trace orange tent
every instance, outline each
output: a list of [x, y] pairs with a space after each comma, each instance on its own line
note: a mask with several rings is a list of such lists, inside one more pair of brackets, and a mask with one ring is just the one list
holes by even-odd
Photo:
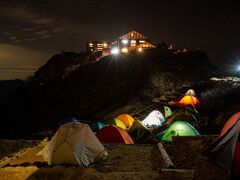
[[130, 127], [131, 127], [134, 121], [133, 117], [127, 114], [122, 114], [118, 116], [117, 119], [121, 120], [125, 125], [125, 126], [129, 128]]
[[95, 134], [99, 140], [100, 141], [103, 143], [119, 143], [130, 144], [134, 144], [133, 140], [132, 139], [127, 132], [123, 129], [117, 126], [112, 125], [108, 125], [99, 131]]
[[237, 113], [232, 116], [231, 115], [231, 119], [230, 117], [229, 119], [225, 124], [220, 134], [220, 137], [224, 135], [227, 131], [235, 125], [240, 118], [240, 112]]
[[185, 95], [179, 102], [180, 104], [185, 105], [190, 105], [188, 104], [195, 105], [199, 103], [199, 102], [197, 98], [191, 95]]

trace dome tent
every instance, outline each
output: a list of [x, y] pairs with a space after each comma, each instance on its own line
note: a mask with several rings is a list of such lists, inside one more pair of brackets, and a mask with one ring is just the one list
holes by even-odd
[[193, 96], [189, 95], [185, 95], [179, 102], [179, 104], [186, 105], [190, 105], [188, 104], [195, 105], [199, 103], [199, 102], [197, 98]]
[[163, 106], [164, 110], [164, 113], [163, 114], [165, 118], [167, 118], [171, 116], [172, 114], [172, 109], [171, 111], [170, 107], [166, 106]]
[[165, 119], [161, 112], [156, 110], [152, 111], [142, 122], [145, 126], [161, 126], [162, 124], [165, 120]]
[[179, 101], [179, 105], [180, 104], [185, 106], [186, 105], [195, 105], [199, 104], [199, 100], [197, 99], [195, 91], [193, 89], [189, 89], [185, 94], [185, 96]]
[[115, 125], [123, 129], [126, 129], [127, 128], [124, 123], [120, 120], [116, 118], [113, 118], [108, 120], [107, 119], [106, 124]]
[[130, 144], [134, 144], [133, 140], [132, 139], [127, 132], [123, 129], [117, 126], [111, 125], [109, 125], [105, 127], [98, 132], [97, 131], [96, 136], [101, 142], [106, 143], [119, 143]]
[[225, 169], [233, 176], [232, 179], [239, 179], [240, 177], [240, 112], [239, 112], [230, 117], [229, 119], [225, 124], [219, 136], [216, 141], [207, 148], [204, 153], [205, 154], [211, 159], [213, 160], [218, 164]]
[[122, 114], [118, 116], [117, 119], [121, 120], [125, 125], [127, 128], [130, 128], [132, 125], [134, 121], [133, 117], [131, 115], [127, 114]]
[[191, 105], [187, 105], [177, 109], [178, 110], [174, 111], [174, 115], [181, 114], [189, 115], [193, 115], [199, 124], [200, 122], [201, 124], [202, 120], [200, 113], [196, 110], [195, 106], [190, 104]]
[[83, 167], [91, 164], [97, 158], [104, 158], [108, 155], [103, 145], [99, 141], [94, 134], [88, 124], [81, 123], [77, 122], [70, 122], [63, 125], [61, 125], [55, 134], [44, 149], [37, 154], [42, 155], [45, 161], [47, 161], [49, 165], [67, 164], [72, 165], [78, 165]]
[[188, 95], [197, 97], [196, 96], [196, 94], [194, 90], [193, 89], [189, 89], [185, 94], [187, 96]]
[[172, 123], [165, 131], [160, 133], [156, 136], [155, 137], [160, 140], [163, 141], [168, 142], [172, 142], [172, 137], [175, 136], [195, 136], [200, 135], [196, 129], [191, 125], [187, 122], [183, 121], [176, 121]]
[[132, 138], [139, 139], [148, 137], [150, 135], [150, 131], [138, 120], [135, 120], [128, 132], [131, 136]]
[[165, 105], [161, 106], [156, 109], [161, 112], [164, 117], [165, 118], [169, 118], [173, 113], [170, 107]]
[[97, 132], [106, 126], [105, 125], [103, 122], [96, 121], [94, 121], [90, 123], [90, 126], [93, 132]]

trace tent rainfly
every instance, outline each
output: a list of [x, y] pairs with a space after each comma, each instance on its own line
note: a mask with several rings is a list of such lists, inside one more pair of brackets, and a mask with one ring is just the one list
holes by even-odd
[[47, 161], [49, 165], [57, 165], [62, 164], [77, 165], [85, 167], [93, 163], [96, 158], [105, 158], [108, 156], [107, 152], [104, 147], [99, 141], [92, 131], [88, 124], [81, 123], [77, 122], [70, 122], [60, 126], [58, 130], [44, 149], [37, 154], [42, 155], [45, 161]]
[[131, 115], [127, 114], [122, 114], [118, 116], [117, 119], [121, 120], [125, 125], [127, 128], [130, 128], [132, 125], [134, 121], [133, 117]]
[[234, 114], [225, 124], [220, 134], [220, 135], [216, 141], [208, 147], [204, 153], [211, 159], [212, 159], [218, 164], [225, 169], [233, 176], [232, 179], [240, 179], [240, 112]]
[[145, 126], [161, 126], [162, 124], [165, 120], [165, 119], [161, 112], [160, 112], [156, 110], [152, 111], [142, 122]]

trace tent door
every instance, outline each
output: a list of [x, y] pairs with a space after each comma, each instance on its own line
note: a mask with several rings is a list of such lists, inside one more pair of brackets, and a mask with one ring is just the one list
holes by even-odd
[[56, 151], [53, 155], [51, 159], [50, 165], [59, 164], [65, 164], [74, 165], [78, 165], [78, 164], [74, 155], [70, 147], [67, 143], [63, 143]]

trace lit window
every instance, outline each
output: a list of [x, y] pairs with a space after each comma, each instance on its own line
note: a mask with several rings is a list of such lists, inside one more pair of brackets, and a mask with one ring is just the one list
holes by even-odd
[[136, 43], [136, 40], [131, 40], [131, 43]]
[[122, 48], [122, 52], [124, 53], [128, 53], [128, 49], [126, 48]]
[[145, 43], [145, 40], [140, 40], [139, 43]]
[[138, 52], [142, 52], [143, 50], [140, 46], [138, 49]]
[[105, 48], [109, 45], [106, 43], [103, 44], [104, 48]]
[[122, 43], [126, 45], [127, 43], [128, 45], [128, 41], [129, 40], [126, 39], [122, 40]]
[[93, 44], [91, 43], [89, 43], [89, 47], [93, 47]]
[[135, 34], [131, 33], [131, 37], [135, 36], [133, 35]]

